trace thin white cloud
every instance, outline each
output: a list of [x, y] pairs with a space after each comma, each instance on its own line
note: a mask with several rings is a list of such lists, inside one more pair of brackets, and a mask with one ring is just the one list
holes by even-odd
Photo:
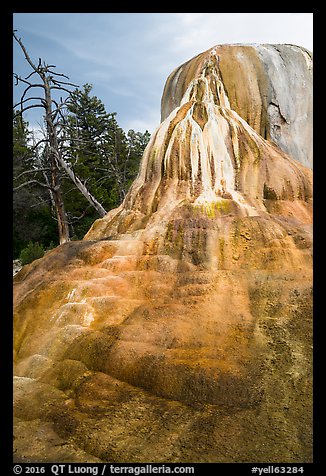
[[189, 13], [187, 14], [178, 14], [179, 25], [174, 38], [174, 50], [179, 54], [183, 53], [185, 55], [190, 54], [190, 57], [217, 44], [230, 43], [294, 43], [312, 50], [312, 41], [313, 17], [312, 13], [217, 13], [193, 14]]
[[198, 25], [198, 22], [203, 20], [205, 15], [208, 15], [204, 13], [176, 13], [176, 17], [187, 27], [193, 25], [197, 23]]
[[[14, 25], [34, 38], [33, 54], [37, 59], [38, 49], [51, 61], [52, 56], [61, 61], [60, 69], [79, 84], [90, 83], [94, 84], [94, 93], [106, 104], [111, 105], [107, 112], [116, 111], [119, 124], [125, 129], [153, 130], [158, 126], [160, 114], [160, 102], [166, 78], [177, 66], [217, 44], [230, 43], [290, 43], [312, 49], [313, 13], [146, 13], [36, 14], [14, 14]], [[25, 61], [20, 57], [20, 64]]]
[[136, 95], [133, 89], [127, 87], [121, 86], [114, 86], [108, 85], [107, 87], [108, 91], [109, 91], [119, 96], [128, 97], [136, 97]]
[[132, 129], [136, 131], [145, 132], [146, 129], [152, 134], [159, 125], [160, 123], [160, 108], [156, 107], [152, 107], [144, 106], [139, 112], [138, 117], [135, 115], [131, 115], [124, 120], [123, 124], [121, 124], [122, 128], [126, 131]]

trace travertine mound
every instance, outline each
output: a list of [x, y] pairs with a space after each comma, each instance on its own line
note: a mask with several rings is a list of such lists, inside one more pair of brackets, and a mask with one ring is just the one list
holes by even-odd
[[[162, 100], [162, 120], [145, 151], [139, 174], [122, 205], [94, 224], [83, 241], [64, 244], [21, 270], [15, 278], [15, 461], [216, 462], [311, 462], [311, 415], [312, 195], [312, 172], [302, 164], [311, 162], [311, 61], [309, 51], [290, 45], [239, 46], [225, 45], [210, 49], [174, 71], [167, 80]], [[268, 105], [273, 104], [285, 119], [275, 136], [277, 116]]]
[[162, 99], [162, 121], [166, 118], [174, 108], [180, 104], [181, 99], [190, 83], [199, 72], [209, 53], [213, 52], [217, 55], [219, 72], [232, 109], [238, 113], [259, 135], [276, 143], [281, 149], [306, 166], [312, 168], [312, 127], [313, 113], [312, 106], [312, 53], [305, 49], [294, 45], [220, 45], [197, 56], [174, 70], [169, 77], [166, 83]]

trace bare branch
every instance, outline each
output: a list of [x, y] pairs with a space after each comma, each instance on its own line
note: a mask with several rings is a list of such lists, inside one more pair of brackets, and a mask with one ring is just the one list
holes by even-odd
[[57, 76], [63, 77], [67, 79], [71, 79], [66, 75], [61, 73], [53, 72], [55, 71], [50, 71], [49, 68], [52, 68], [56, 66], [52, 65], [49, 65], [48, 67], [48, 71], [52, 74], [56, 75]]
[[31, 83], [25, 79], [21, 78], [17, 73], [13, 73], [14, 76], [16, 80], [16, 84], [14, 85], [18, 85], [19, 80], [20, 81], [29, 85], [32, 86], [32, 83]]
[[48, 186], [49, 194], [52, 207], [55, 208], [55, 202], [53, 192], [52, 186], [51, 188], [50, 183], [48, 176], [47, 176], [45, 171], [42, 172], [45, 181]]
[[40, 107], [45, 108], [45, 106], [40, 104], [36, 104], [32, 105], [25, 107], [19, 111], [16, 112], [16, 114], [14, 114], [14, 117], [16, 117], [20, 115], [27, 110], [33, 108]]
[[29, 97], [31, 98], [27, 98], [17, 103], [13, 106], [13, 110], [14, 109], [18, 106], [20, 105], [20, 106], [24, 103], [30, 100], [41, 100], [42, 102], [42, 98], [36, 97]]
[[[60, 244], [69, 241], [69, 230], [64, 203], [62, 199], [62, 192], [60, 184], [60, 165], [58, 161], [59, 148], [57, 126], [54, 121], [61, 108], [57, 108], [57, 110], [52, 111], [51, 84], [53, 77], [49, 66], [40, 57], [37, 67], [33, 62], [30, 57], [20, 38], [13, 32], [14, 37], [20, 46], [25, 56], [26, 60], [34, 72], [38, 73], [41, 80], [44, 93], [44, 99], [38, 98], [41, 103], [24, 106], [30, 99], [25, 97], [31, 87], [38, 87], [38, 85], [33, 84], [28, 80], [33, 73], [27, 76], [27, 80], [15, 75], [17, 85], [20, 81], [28, 85], [23, 94], [20, 100], [21, 111], [19, 113], [22, 118], [22, 113], [32, 108], [41, 107], [45, 109], [44, 122], [46, 126], [45, 144], [45, 162], [51, 166], [51, 179], [44, 169], [42, 172], [45, 183], [33, 179], [17, 186], [14, 190], [18, 190], [25, 186], [35, 184], [45, 188], [50, 192], [50, 196], [56, 212], [58, 223], [59, 240]], [[61, 81], [52, 88], [67, 91], [69, 95], [71, 91], [66, 88], [69, 84], [60, 85]], [[39, 159], [40, 165], [44, 161]], [[50, 154], [46, 154], [47, 150]], [[57, 74], [53, 73], [54, 77]], [[36, 152], [38, 147], [35, 147]]]
[[40, 140], [30, 148], [33, 152], [41, 143], [47, 143], [47, 139], [42, 139]]
[[68, 89], [62, 86], [50, 86], [51, 91], [53, 89], [54, 89], [66, 91], [67, 93], [71, 94], [71, 90]]
[[62, 107], [60, 108], [67, 107], [68, 103], [68, 98], [66, 98], [63, 100], [61, 96], [60, 99], [60, 105], [56, 100], [52, 99], [52, 102], [58, 107], [56, 108]]
[[32, 169], [27, 171], [25, 171], [19, 174], [18, 176], [13, 178], [13, 180], [18, 180], [20, 178], [24, 175], [35, 173], [37, 173], [43, 171], [51, 171], [51, 169], [47, 167], [47, 168]]
[[[58, 109], [57, 113], [58, 113], [62, 120], [62, 122], [57, 122], [58, 129], [59, 127], [61, 131], [62, 129], [66, 124], [66, 122], [67, 122], [65, 117], [61, 109]], [[56, 119], [56, 116], [55, 117]]]
[[52, 101], [56, 106], [56, 109], [53, 109], [51, 113], [53, 121], [55, 120], [58, 114], [59, 112], [59, 114], [64, 121], [65, 121], [65, 119], [62, 113], [62, 108], [63, 110], [66, 106], [67, 108], [66, 99], [63, 103], [59, 104], [53, 98]]
[[91, 206], [90, 204], [79, 217], [75, 217], [75, 216], [70, 217], [70, 220], [78, 221], [85, 217], [87, 213], [88, 209], [89, 210]]
[[[41, 84], [37, 84], [35, 85], [33, 84], [29, 84], [29, 85], [23, 92], [21, 96], [20, 103], [21, 104], [24, 100], [25, 96], [30, 89], [35, 87], [39, 87], [43, 88], [45, 87]], [[40, 99], [38, 100], [43, 101], [43, 98], [39, 97], [36, 99]]]
[[50, 202], [48, 200], [42, 199], [39, 197], [37, 197], [41, 200], [37, 203], [29, 206], [31, 207], [29, 208], [35, 208], [40, 206], [41, 205], [46, 205]]
[[95, 199], [76, 175], [69, 165], [61, 156], [57, 150], [51, 150], [55, 156], [57, 161], [62, 167], [79, 190], [89, 202], [97, 211], [101, 217], [105, 216], [107, 212], [99, 202]]
[[75, 84], [70, 82], [56, 80], [52, 78], [52, 80], [53, 84], [57, 85], [58, 84], [62, 84], [67, 85], [78, 88], [78, 85]]
[[42, 84], [33, 84], [31, 83], [24, 91], [22, 95], [24, 97], [29, 89], [37, 87], [35, 88], [41, 88], [45, 89], [44, 85]]
[[[24, 54], [25, 58], [35, 72], [39, 72], [37, 67], [35, 66], [30, 57], [26, 49], [21, 40], [21, 38], [18, 38], [14, 30], [13, 35], [14, 37], [20, 46]], [[39, 65], [40, 63], [40, 58], [39, 60]]]
[[[21, 113], [23, 112], [22, 103], [29, 99], [24, 100], [25, 96], [30, 89], [34, 87], [43, 87], [43, 85], [39, 84], [36, 85], [30, 84], [24, 91], [22, 95], [21, 96], [19, 104], [20, 104]], [[45, 107], [44, 99], [40, 97], [37, 97], [33, 99], [36, 100], [40, 100], [41, 102], [44, 106]], [[14, 106], [14, 107], [18, 106], [18, 102], [16, 106]]]
[[26, 78], [25, 76], [25, 80], [29, 79], [32, 75], [37, 73], [37, 71], [32, 71]]
[[23, 183], [18, 186], [13, 188], [13, 191], [16, 191], [28, 185], [32, 184], [36, 184], [47, 189], [54, 190], [53, 187], [52, 187], [48, 185], [43, 183], [36, 180], [31, 180]]

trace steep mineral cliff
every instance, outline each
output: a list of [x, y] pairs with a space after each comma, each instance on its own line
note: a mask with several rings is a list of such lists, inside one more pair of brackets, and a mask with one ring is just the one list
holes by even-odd
[[305, 49], [289, 45], [223, 45], [210, 49], [174, 71], [167, 80], [162, 99], [162, 122], [148, 143], [138, 175], [122, 205], [94, 224], [82, 242], [69, 242], [22, 269], [15, 277], [15, 461], [216, 462], [309, 462], [312, 458], [311, 308], [312, 300], [312, 171], [303, 165], [311, 162], [311, 56]]
[[[254, 130], [264, 138], [272, 140], [284, 151], [308, 167], [312, 167], [312, 55], [308, 50], [292, 45], [268, 45], [225, 45], [214, 47], [219, 59], [219, 71], [232, 109], [238, 113]], [[178, 106], [189, 84], [201, 69], [207, 58], [207, 51], [181, 66], [171, 73], [166, 83], [162, 99], [162, 119], [166, 118], [174, 108]]]

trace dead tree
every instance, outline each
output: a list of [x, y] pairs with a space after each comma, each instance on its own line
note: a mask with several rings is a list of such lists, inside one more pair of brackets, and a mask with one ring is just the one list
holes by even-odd
[[[59, 241], [60, 245], [70, 240], [69, 235], [69, 225], [65, 209], [60, 178], [60, 172], [63, 170], [70, 178], [78, 189], [95, 209], [101, 217], [107, 213], [103, 206], [95, 199], [62, 156], [62, 148], [60, 142], [59, 131], [60, 125], [59, 118], [64, 118], [63, 113], [67, 100], [56, 101], [53, 97], [52, 91], [62, 91], [70, 95], [72, 88], [79, 87], [68, 81], [68, 76], [53, 71], [54, 65], [48, 65], [40, 59], [37, 65], [32, 61], [21, 39], [17, 37], [15, 30], [12, 35], [23, 51], [25, 58], [32, 70], [30, 74], [24, 79], [15, 73], [16, 85], [20, 83], [26, 85], [19, 102], [14, 105], [15, 114], [23, 115], [23, 113], [32, 108], [40, 108], [44, 109], [45, 136], [37, 145], [41, 143], [45, 144], [47, 153], [46, 158], [47, 166], [42, 169], [43, 174], [49, 173], [49, 178], [46, 179], [44, 183], [34, 179], [28, 180], [24, 183], [19, 185], [16, 190], [26, 185], [34, 183], [49, 190], [51, 200], [54, 205], [58, 225]], [[42, 96], [29, 95], [34, 88], [43, 89]], [[39, 82], [32, 82], [30, 78], [34, 75], [38, 75]], [[42, 171], [33, 168], [33, 172]]]

